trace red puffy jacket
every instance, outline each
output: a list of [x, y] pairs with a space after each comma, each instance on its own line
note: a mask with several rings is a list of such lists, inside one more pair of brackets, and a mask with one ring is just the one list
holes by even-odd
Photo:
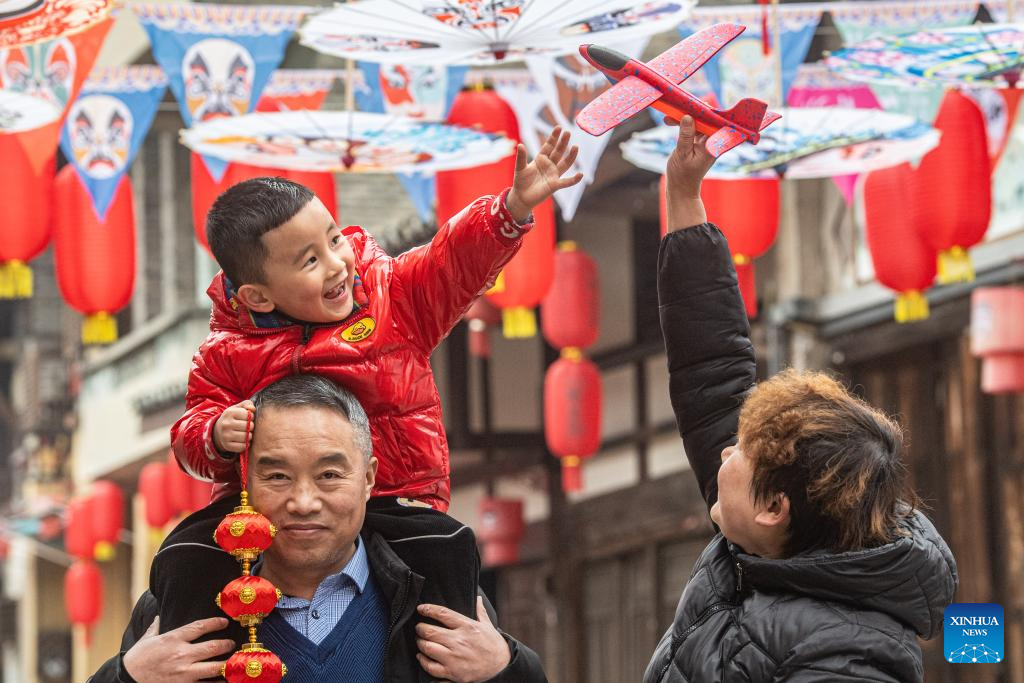
[[220, 456], [212, 441], [212, 427], [225, 408], [250, 398], [260, 389], [291, 373], [317, 373], [348, 387], [362, 403], [370, 420], [374, 452], [379, 464], [374, 495], [401, 496], [424, 500], [443, 512], [448, 509], [450, 493], [448, 450], [439, 398], [429, 362], [431, 353], [457, 322], [471, 303], [492, 285], [499, 272], [517, 251], [523, 234], [533, 225], [517, 226], [506, 206], [503, 195], [481, 197], [440, 228], [431, 242], [391, 259], [362, 228], [351, 226], [342, 231], [352, 244], [366, 302], [344, 321], [322, 325], [291, 324], [277, 327], [258, 327], [239, 301], [226, 295], [223, 275], [219, 273], [207, 291], [213, 302], [210, 334], [192, 359], [184, 416], [172, 427], [171, 438], [176, 457], [190, 475], [219, 482], [214, 491], [214, 501], [240, 489], [233, 461]]

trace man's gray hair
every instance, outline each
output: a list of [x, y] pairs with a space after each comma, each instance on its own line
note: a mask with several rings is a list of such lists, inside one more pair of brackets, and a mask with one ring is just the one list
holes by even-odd
[[261, 410], [271, 406], [280, 408], [305, 406], [326, 408], [342, 414], [352, 426], [355, 445], [362, 453], [367, 461], [372, 455], [372, 442], [368, 418], [363, 407], [356, 397], [347, 389], [322, 376], [313, 374], [299, 374], [285, 377], [260, 390], [252, 399], [255, 406], [257, 419]]

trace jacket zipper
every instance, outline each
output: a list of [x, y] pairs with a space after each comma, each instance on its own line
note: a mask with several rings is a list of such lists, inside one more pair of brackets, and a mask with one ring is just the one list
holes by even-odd
[[737, 582], [736, 593], [738, 594], [742, 593], [743, 579], [743, 568], [740, 562], [737, 560], [735, 564], [737, 572]]
[[411, 588], [412, 576], [411, 572], [407, 572], [402, 597], [402, 601], [399, 609], [389, 625], [387, 642], [389, 642], [394, 628], [401, 619], [407, 605], [410, 591]]
[[678, 636], [673, 636], [668, 658], [663, 668], [659, 674], [656, 680], [661, 681], [674, 660], [674, 655], [683, 642], [687, 637], [704, 623], [714, 614], [725, 609], [733, 606], [733, 603], [716, 603], [708, 608], [699, 616], [697, 620], [688, 627], [684, 633]]
[[301, 341], [293, 350], [291, 362], [292, 374], [301, 374], [301, 356], [302, 350], [308, 343], [313, 331], [313, 325], [303, 325]]

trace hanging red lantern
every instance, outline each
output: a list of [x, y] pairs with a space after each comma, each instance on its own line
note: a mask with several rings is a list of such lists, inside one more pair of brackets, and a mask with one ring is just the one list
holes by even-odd
[[94, 512], [93, 499], [89, 497], [79, 496], [71, 499], [67, 506], [66, 513], [66, 522], [64, 532], [64, 538], [65, 550], [72, 556], [82, 559], [93, 559], [96, 542], [92, 520]]
[[740, 287], [749, 319], [757, 316], [756, 290], [754, 282], [754, 260], [764, 254], [774, 242], [778, 231], [780, 208], [780, 182], [777, 176], [764, 178], [720, 179], [705, 179], [702, 184], [701, 193], [709, 221], [717, 225], [727, 239], [740, 282]]
[[247, 643], [238, 651], [233, 654], [222, 667], [220, 675], [230, 683], [278, 683], [287, 672], [287, 668], [276, 655], [255, 643]]
[[583, 487], [579, 469], [581, 460], [599, 451], [601, 440], [602, 386], [600, 372], [594, 363], [580, 355], [578, 351], [568, 349], [547, 370], [544, 385], [544, 414], [545, 436], [549, 450], [562, 460], [563, 488], [567, 491], [578, 491]]
[[586, 349], [596, 341], [599, 333], [600, 309], [598, 277], [595, 263], [585, 251], [579, 250], [575, 242], [567, 241], [559, 244], [555, 257], [553, 282], [542, 304], [542, 326], [545, 339], [554, 347], [560, 349], [569, 348]]
[[138, 489], [145, 502], [145, 514], [147, 525], [156, 530], [162, 529], [169, 522], [173, 515], [173, 511], [168, 496], [168, 471], [167, 464], [163, 462], [153, 462], [143, 466], [139, 476]]
[[550, 197], [533, 210], [534, 226], [523, 238], [520, 250], [503, 269], [492, 289], [487, 292], [488, 299], [502, 310], [504, 336], [508, 338], [526, 338], [536, 335], [536, 321], [532, 309], [539, 305], [549, 290], [554, 276], [555, 218], [554, 203]]
[[182, 470], [172, 451], [169, 451], [166, 460], [167, 474], [166, 478], [167, 490], [166, 494], [169, 505], [172, 511], [172, 515], [191, 512], [192, 506], [190, 483], [193, 479]]
[[107, 480], [96, 480], [91, 487], [92, 509], [92, 530], [96, 543], [94, 552], [95, 558], [100, 561], [109, 561], [115, 557], [115, 545], [118, 541], [119, 534], [124, 525], [124, 497], [121, 488], [116, 484]]
[[70, 566], [65, 575], [64, 582], [64, 592], [65, 608], [68, 620], [71, 624], [89, 627], [96, 623], [102, 613], [103, 595], [103, 586], [102, 575], [94, 562], [88, 560], [78, 559]]
[[987, 287], [975, 289], [972, 293], [971, 306], [971, 345], [973, 354], [983, 358], [981, 384], [982, 391], [992, 394], [1019, 392], [1024, 392], [1024, 287]]
[[31, 298], [33, 289], [32, 272], [27, 263], [40, 254], [50, 242], [52, 231], [52, 213], [55, 158], [50, 158], [39, 173], [34, 170], [16, 134], [1, 134], [0, 142], [0, 203], [4, 208], [4, 230], [0, 242], [0, 299]]
[[57, 175], [55, 183], [55, 261], [58, 284], [66, 303], [86, 316], [81, 328], [83, 344], [107, 344], [117, 340], [117, 326], [112, 314], [124, 307], [130, 300], [135, 283], [135, 235], [134, 212], [131, 182], [128, 175], [122, 176], [104, 220], [97, 215], [90, 195], [73, 166], [68, 164]]
[[499, 324], [501, 320], [501, 312], [484, 297], [478, 297], [463, 316], [467, 322], [469, 333], [469, 351], [472, 356], [479, 358], [490, 358], [491, 352], [490, 341], [488, 329]]
[[245, 628], [259, 624], [274, 608], [281, 596], [281, 592], [269, 581], [258, 576], [243, 575], [227, 584], [216, 596], [215, 602], [228, 616], [237, 621]]
[[894, 308], [896, 321], [900, 323], [917, 321], [929, 317], [928, 302], [923, 293], [934, 281], [936, 270], [935, 251], [922, 240], [914, 222], [918, 214], [912, 210], [913, 199], [908, 196], [908, 190], [914, 181], [912, 168], [907, 163], [867, 174], [863, 186], [866, 239], [877, 279], [883, 285], [897, 292]]
[[190, 506], [189, 510], [193, 512], [201, 509], [210, 504], [212, 497], [213, 483], [209, 481], [203, 481], [189, 477]]
[[904, 199], [909, 188], [913, 194], [914, 222], [922, 239], [938, 254], [938, 279], [941, 284], [974, 280], [973, 266], [966, 251], [983, 239], [991, 219], [991, 169], [984, 116], [976, 103], [958, 91], [949, 89], [945, 94], [934, 125], [942, 133], [939, 146], [924, 156], [914, 175], [914, 182], [904, 190]]
[[525, 523], [523, 517], [523, 501], [515, 499], [485, 498], [480, 501], [479, 510], [480, 523], [477, 532], [477, 537], [482, 544], [482, 562], [485, 567], [494, 567], [517, 563], [520, 555], [520, 544], [525, 533]]

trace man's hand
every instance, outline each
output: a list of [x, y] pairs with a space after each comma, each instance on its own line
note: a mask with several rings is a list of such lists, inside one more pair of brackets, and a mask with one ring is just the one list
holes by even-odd
[[252, 417], [255, 411], [255, 405], [247, 400], [226, 408], [216, 422], [213, 429], [213, 440], [215, 445], [220, 451], [228, 453], [240, 453], [244, 451], [247, 441], [251, 441], [252, 433]]
[[707, 136], [697, 132], [693, 117], [685, 116], [679, 122], [666, 118], [666, 124], [679, 126], [679, 134], [676, 147], [669, 158], [667, 168], [667, 199], [669, 231], [693, 226], [706, 222], [707, 218], [700, 194], [702, 180], [716, 160], [706, 149]]
[[556, 126], [544, 143], [537, 157], [531, 162], [527, 163], [527, 153], [524, 144], [517, 145], [515, 172], [512, 189], [507, 198], [508, 208], [516, 222], [521, 224], [528, 219], [533, 209], [551, 196], [558, 190], [573, 186], [582, 180], [582, 172], [563, 179], [562, 175], [572, 167], [578, 153], [578, 146], [568, 146], [570, 134]]
[[226, 618], [213, 618], [196, 621], [164, 634], [159, 634], [159, 617], [156, 617], [142, 637], [123, 656], [124, 669], [138, 683], [194, 683], [203, 679], [219, 677], [223, 661], [206, 662], [202, 660], [230, 653], [235, 647], [235, 642], [230, 639], [213, 640], [200, 643], [191, 642], [205, 634], [220, 630], [229, 626]]
[[477, 603], [478, 622], [442, 606], [426, 604], [418, 606], [418, 612], [439, 622], [448, 628], [421, 623], [416, 626], [418, 653], [417, 658], [422, 668], [434, 678], [455, 683], [479, 683], [493, 678], [508, 666], [511, 656], [507, 642], [492, 624], [483, 605], [483, 599], [478, 596]]

